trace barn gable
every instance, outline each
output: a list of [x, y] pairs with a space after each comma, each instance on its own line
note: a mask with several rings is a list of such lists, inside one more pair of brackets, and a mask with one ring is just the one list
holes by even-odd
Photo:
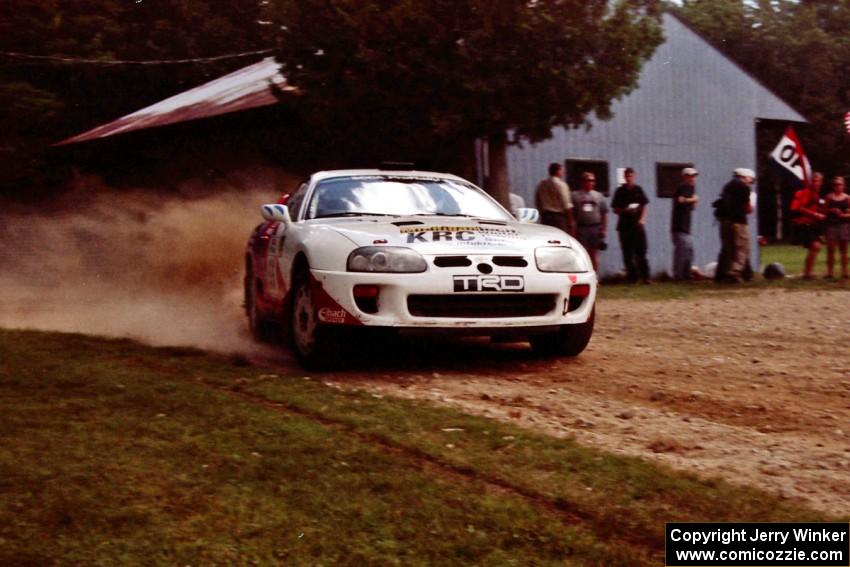
[[[651, 202], [647, 228], [650, 250], [650, 262], [653, 272], [668, 271], [672, 255], [669, 229], [671, 202], [664, 188], [683, 166], [693, 164], [700, 172], [697, 188], [702, 200], [694, 213], [694, 235], [697, 242], [696, 262], [703, 265], [716, 257], [719, 246], [709, 204], [729, 179], [734, 168], [747, 167], [756, 170], [756, 123], [759, 118], [803, 123], [806, 119], [673, 15], [665, 14], [662, 19], [665, 39], [642, 70], [638, 87], [628, 95], [612, 104], [613, 119], [606, 121], [591, 119], [591, 130], [555, 128], [552, 138], [538, 144], [513, 147], [509, 152], [508, 164], [512, 190], [532, 204], [535, 184], [546, 175], [546, 166], [552, 162], [566, 163], [572, 173], [586, 168], [605, 172], [609, 180], [609, 198], [617, 184], [617, 171], [630, 165], [637, 170], [637, 183], [643, 187]], [[609, 217], [609, 249], [601, 255], [600, 270], [604, 276], [622, 269], [621, 253], [613, 226], [617, 218]], [[754, 235], [756, 222], [753, 216], [749, 221]]]

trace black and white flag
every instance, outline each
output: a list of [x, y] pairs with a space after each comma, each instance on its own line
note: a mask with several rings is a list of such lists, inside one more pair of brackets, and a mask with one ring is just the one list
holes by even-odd
[[788, 127], [779, 143], [772, 152], [770, 156], [770, 162], [789, 178], [796, 187], [807, 185], [811, 179], [812, 171], [811, 166], [804, 152], [801, 144], [793, 128]]

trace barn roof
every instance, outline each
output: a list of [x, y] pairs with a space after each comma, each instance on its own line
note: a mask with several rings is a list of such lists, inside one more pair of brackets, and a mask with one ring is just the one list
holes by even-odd
[[64, 140], [55, 145], [64, 145], [93, 140], [134, 131], [225, 114], [275, 104], [277, 100], [271, 88], [272, 85], [285, 90], [290, 90], [273, 57], [268, 57], [261, 61], [199, 86], [166, 99], [113, 121]]

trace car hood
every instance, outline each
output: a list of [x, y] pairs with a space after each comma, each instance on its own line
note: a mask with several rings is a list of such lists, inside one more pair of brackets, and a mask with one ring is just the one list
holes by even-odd
[[541, 225], [458, 217], [422, 216], [408, 217], [366, 217], [354, 219], [336, 219], [325, 221], [337, 231], [359, 246], [381, 244], [414, 248], [423, 254], [439, 254], [468, 253], [472, 251], [488, 252], [492, 251], [503, 252], [526, 253], [541, 245], [564, 245], [577, 248], [577, 242], [561, 230]]

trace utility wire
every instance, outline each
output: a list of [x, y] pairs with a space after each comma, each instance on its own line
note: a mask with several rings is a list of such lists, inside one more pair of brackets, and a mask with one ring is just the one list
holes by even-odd
[[75, 58], [29, 54], [14, 52], [0, 52], [0, 56], [24, 60], [41, 61], [72, 64], [111, 65], [158, 65], [200, 63], [214, 62], [217, 61], [272, 53], [272, 49], [259, 50], [239, 53], [208, 57], [165, 60], [147, 60], [143, 61], [125, 60], [104, 60]]

